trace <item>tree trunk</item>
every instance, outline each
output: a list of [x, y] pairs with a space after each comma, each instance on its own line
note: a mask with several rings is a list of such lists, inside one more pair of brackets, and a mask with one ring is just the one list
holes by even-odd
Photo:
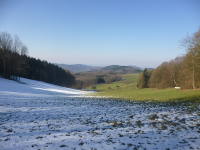
[[192, 85], [193, 89], [197, 88], [195, 86], [195, 68], [194, 59], [192, 59], [193, 68], [192, 69], [192, 73], [193, 71], [192, 76]]

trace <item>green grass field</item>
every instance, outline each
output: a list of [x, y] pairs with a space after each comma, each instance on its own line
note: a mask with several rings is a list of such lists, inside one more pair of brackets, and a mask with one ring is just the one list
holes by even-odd
[[155, 89], [149, 88], [143, 89], [139, 89], [136, 87], [139, 74], [127, 74], [125, 75], [123, 75], [123, 79], [122, 81], [114, 82], [110, 84], [102, 84], [96, 85], [96, 89], [97, 93], [94, 95], [101, 96], [106, 96], [115, 98], [119, 98], [131, 100], [154, 101], [163, 101], [161, 102], [168, 101], [200, 101], [200, 90], [177, 90], [172, 88], [166, 89]]

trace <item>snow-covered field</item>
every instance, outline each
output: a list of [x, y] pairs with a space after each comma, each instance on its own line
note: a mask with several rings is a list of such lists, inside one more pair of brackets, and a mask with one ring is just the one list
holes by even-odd
[[138, 150], [151, 149], [172, 150], [177, 149], [181, 150], [194, 149], [200, 149], [200, 104], [181, 104], [177, 105], [165, 104], [134, 102], [97, 98], [88, 98], [84, 96], [87, 92], [65, 88], [37, 81], [22, 79], [23, 84], [0, 78], [0, 149], [3, 150], [41, 150], [50, 149], [54, 150], [59, 149], [83, 149], [88, 150], [105, 149], [109, 150], [116, 149], [125, 149]]
[[[23, 96], [33, 96], [37, 97], [48, 96], [57, 96], [55, 95], [62, 96], [60, 95], [67, 96], [75, 96], [87, 94], [88, 92], [72, 89], [54, 85], [39, 81], [32, 80], [24, 78], [20, 78], [20, 82], [16, 82], [14, 81], [1, 78], [0, 79], [0, 93], [1, 95], [8, 94], [16, 96], [16, 95]], [[22, 84], [19, 84], [20, 83]]]

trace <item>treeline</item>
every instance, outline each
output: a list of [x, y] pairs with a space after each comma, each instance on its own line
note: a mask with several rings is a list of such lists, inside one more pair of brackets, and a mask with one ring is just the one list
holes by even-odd
[[19, 80], [19, 77], [23, 77], [35, 80], [38, 80], [46, 82], [63, 86], [71, 87], [75, 82], [75, 77], [69, 72], [64, 70], [56, 65], [49, 63], [46, 61], [44, 61], [27, 56], [28, 49], [27, 48], [20, 40], [16, 35], [14, 38], [9, 34], [4, 32], [0, 34], [0, 75], [5, 78]]
[[137, 84], [138, 88], [163, 88], [180, 87], [186, 89], [196, 88], [200, 88], [200, 30], [194, 34], [190, 37], [187, 37], [183, 42], [184, 45], [187, 51], [187, 52], [185, 56], [179, 57], [171, 61], [162, 63], [161, 65], [156, 68], [157, 69], [151, 70], [145, 69], [141, 75], [140, 76]]

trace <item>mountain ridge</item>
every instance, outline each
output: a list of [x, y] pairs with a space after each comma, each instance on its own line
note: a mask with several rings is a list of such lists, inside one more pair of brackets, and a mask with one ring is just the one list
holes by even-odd
[[94, 66], [82, 64], [70, 64], [72, 65], [66, 64], [56, 64], [60, 67], [66, 70], [68, 70], [73, 73], [90, 72], [107, 72], [120, 73], [124, 74], [125, 73], [137, 73], [142, 71], [143, 69], [139, 67], [135, 66], [117, 65], [110, 65], [102, 67], [98, 66]]

